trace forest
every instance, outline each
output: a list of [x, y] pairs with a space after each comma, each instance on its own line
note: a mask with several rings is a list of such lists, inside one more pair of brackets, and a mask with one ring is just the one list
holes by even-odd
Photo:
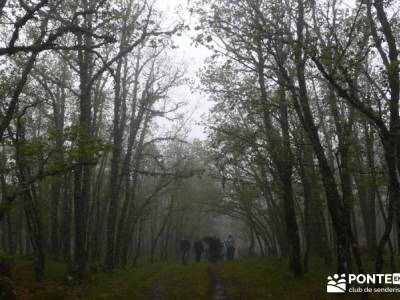
[[[398, 299], [395, 277], [400, 265], [400, 57], [400, 0], [11, 0], [0, 0], [0, 300], [119, 299], [233, 300], [282, 299]], [[375, 274], [393, 275], [393, 281], [351, 282], [355, 278]], [[339, 277], [344, 278], [342, 291], [332, 292], [329, 285], [341, 286]]]

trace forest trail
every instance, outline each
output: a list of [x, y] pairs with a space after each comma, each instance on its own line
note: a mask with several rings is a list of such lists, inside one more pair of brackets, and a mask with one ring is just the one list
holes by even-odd
[[208, 268], [209, 279], [210, 281], [209, 300], [227, 300], [229, 299], [226, 293], [226, 291], [225, 286], [219, 273], [218, 267], [218, 263], [211, 263]]
[[165, 279], [161, 279], [156, 282], [156, 283], [150, 297], [150, 300], [165, 300], [166, 298], [167, 293], [168, 289], [168, 283]]

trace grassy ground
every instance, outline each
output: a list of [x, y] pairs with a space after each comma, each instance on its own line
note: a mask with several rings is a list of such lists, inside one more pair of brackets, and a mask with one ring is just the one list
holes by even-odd
[[193, 264], [183, 266], [177, 263], [157, 263], [146, 265], [130, 271], [116, 270], [112, 275], [104, 273], [95, 274], [93, 277], [93, 282], [87, 289], [83, 291], [82, 299], [137, 299], [139, 300], [152, 298], [153, 291], [158, 289], [158, 285], [164, 285], [167, 300], [182, 299], [204, 299], [207, 291], [207, 281], [206, 264], [197, 265]]
[[[92, 300], [103, 299], [152, 300], [156, 299], [177, 300], [211, 300], [210, 291], [210, 282], [207, 261], [199, 264], [192, 262], [185, 266], [175, 262], [149, 264], [145, 263], [139, 264], [139, 268], [128, 270], [116, 270], [112, 274], [100, 272], [91, 274], [89, 282], [77, 287], [66, 287], [62, 285], [65, 268], [64, 264], [50, 261], [47, 263], [45, 280], [41, 283], [36, 283], [33, 276], [31, 260], [25, 259], [18, 259], [16, 276], [14, 281], [17, 287], [18, 299], [25, 300], [52, 300], [79, 299]], [[327, 276], [335, 273], [334, 264], [327, 266], [321, 261], [313, 259], [310, 264], [310, 270], [303, 279], [294, 279], [288, 268], [286, 260], [273, 259], [269, 260], [245, 260], [219, 263], [217, 269], [224, 285], [226, 293], [231, 300], [266, 300], [270, 299], [287, 300], [316, 300], [361, 299], [360, 294], [341, 295], [337, 294], [330, 295], [326, 293], [326, 286]], [[369, 300], [383, 299], [400, 299], [400, 294], [370, 294]], [[372, 263], [367, 265], [367, 271], [372, 272]]]
[[166, 287], [164, 292], [167, 300], [188, 299], [198, 300], [207, 298], [208, 284], [207, 263], [196, 264], [192, 263], [184, 266], [176, 262], [145, 264], [139, 265], [138, 268], [127, 270], [115, 270], [112, 274], [103, 272], [91, 273], [89, 281], [81, 286], [75, 287], [64, 287], [62, 284], [64, 276], [65, 268], [64, 264], [50, 261], [46, 263], [46, 273], [43, 282], [39, 283], [35, 282], [32, 270], [32, 264], [30, 260], [20, 259], [17, 262], [17, 269], [15, 281], [17, 288], [18, 299], [25, 300], [36, 299], [40, 300], [83, 299], [88, 300], [107, 299], [122, 299], [143, 300], [153, 298], [154, 292], [162, 282]]
[[[350, 293], [346, 295], [338, 294], [326, 294], [326, 288], [327, 276], [335, 274], [335, 263], [327, 267], [322, 261], [315, 259], [311, 260], [310, 267], [310, 271], [301, 279], [295, 279], [292, 274], [288, 270], [288, 264], [286, 260], [273, 259], [268, 261], [253, 260], [226, 262], [220, 264], [219, 269], [225, 284], [228, 293], [233, 300], [264, 300], [268, 299], [291, 300], [328, 300], [361, 299], [361, 293]], [[375, 294], [370, 293], [369, 300], [386, 299], [400, 300], [400, 293], [387, 294], [383, 293]], [[373, 273], [372, 268], [372, 263], [367, 263], [367, 271]]]

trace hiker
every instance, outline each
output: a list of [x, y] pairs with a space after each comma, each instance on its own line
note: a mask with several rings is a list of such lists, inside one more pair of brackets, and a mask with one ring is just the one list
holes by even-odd
[[182, 264], [186, 264], [187, 258], [189, 254], [190, 248], [190, 243], [186, 236], [184, 237], [180, 243], [180, 248], [181, 254]]
[[227, 252], [226, 241], [223, 241], [222, 244], [222, 249], [221, 260], [224, 261], [227, 257]]
[[226, 249], [227, 252], [226, 255], [227, 260], [233, 260], [234, 256], [235, 248], [235, 240], [233, 238], [232, 234], [229, 234], [227, 240], [225, 241]]
[[221, 259], [222, 249], [222, 244], [220, 240], [220, 239], [215, 236], [209, 240], [209, 261], [212, 262], [216, 262], [220, 260]]
[[206, 237], [202, 239], [203, 245], [204, 246], [203, 255], [202, 255], [205, 260], [208, 260], [209, 258], [209, 247], [210, 239], [212, 238], [208, 237]]
[[194, 243], [194, 247], [195, 257], [196, 262], [200, 262], [201, 257], [204, 250], [204, 248], [202, 240], [198, 240]]

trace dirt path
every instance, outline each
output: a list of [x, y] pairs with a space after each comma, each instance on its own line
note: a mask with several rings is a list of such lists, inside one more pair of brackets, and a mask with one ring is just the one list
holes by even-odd
[[166, 280], [165, 279], [161, 279], [157, 281], [154, 287], [150, 296], [150, 300], [165, 300], [168, 288], [168, 284]]
[[227, 300], [229, 299], [226, 293], [225, 287], [222, 280], [218, 270], [218, 265], [215, 263], [211, 263], [208, 268], [210, 284], [209, 297], [210, 300]]

